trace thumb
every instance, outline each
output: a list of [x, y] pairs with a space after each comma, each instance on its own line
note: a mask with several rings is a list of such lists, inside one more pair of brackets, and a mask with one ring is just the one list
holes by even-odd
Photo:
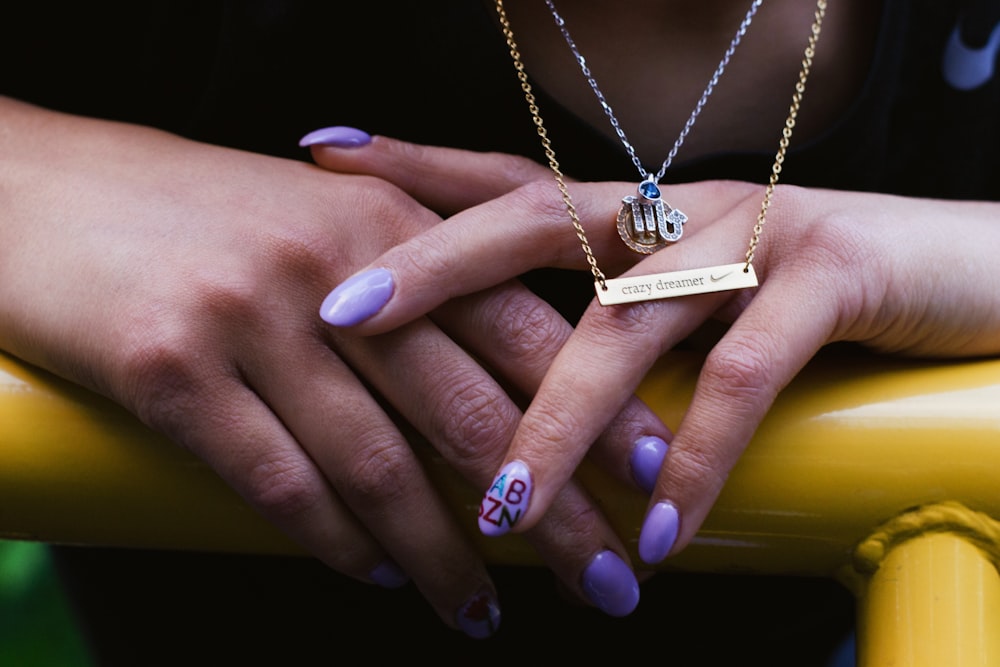
[[505, 194], [531, 181], [553, 177], [548, 168], [525, 157], [496, 152], [478, 152], [452, 148], [415, 144], [383, 136], [372, 136], [355, 128], [336, 126], [310, 132], [300, 140], [300, 146], [309, 147], [316, 165], [340, 173], [369, 175], [379, 177], [401, 188], [426, 207], [445, 217]]

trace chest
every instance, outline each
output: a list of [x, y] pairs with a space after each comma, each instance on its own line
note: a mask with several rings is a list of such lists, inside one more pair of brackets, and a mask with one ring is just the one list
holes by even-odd
[[[680, 161], [725, 152], [774, 151], [785, 120], [815, 17], [815, 3], [801, 0], [767, 0], [753, 13], [749, 0], [709, 0], [699, 3], [644, 0], [620, 4], [590, 0], [564, 1], [555, 6], [575, 47], [575, 53], [545, 3], [538, 0], [505, 0], [504, 5], [530, 78], [574, 115], [617, 142], [620, 129], [642, 162], [651, 168], [661, 163], [689, 125], [676, 159]], [[799, 141], [818, 135], [844, 112], [858, 93], [866, 76], [876, 37], [880, 4], [862, 0], [834, 0], [828, 4], [796, 132]], [[583, 57], [591, 77], [582, 72], [577, 56]], [[603, 96], [606, 106], [598, 102], [597, 91]]]

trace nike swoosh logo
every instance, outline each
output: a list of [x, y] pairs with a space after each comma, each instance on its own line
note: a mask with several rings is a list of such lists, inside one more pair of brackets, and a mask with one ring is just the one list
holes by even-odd
[[722, 280], [727, 277], [733, 273], [733, 271], [730, 271], [718, 277], [712, 274], [710, 274], [710, 281], [713, 282], [717, 282]]
[[957, 90], [968, 91], [980, 87], [993, 78], [997, 55], [1000, 50], [1000, 21], [995, 25], [985, 46], [977, 49], [966, 46], [961, 38], [960, 20], [953, 30], [945, 50], [942, 65], [943, 77], [948, 84]]

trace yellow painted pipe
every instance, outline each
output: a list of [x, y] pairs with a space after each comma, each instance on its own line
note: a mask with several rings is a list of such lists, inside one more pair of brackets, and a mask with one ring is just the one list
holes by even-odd
[[859, 597], [857, 649], [859, 667], [940, 667], [944, 666], [977, 667], [993, 667], [1000, 664], [1000, 577], [990, 557], [973, 542], [957, 533], [921, 533], [889, 550]]
[[[781, 394], [731, 476], [693, 545], [661, 566], [693, 571], [833, 576], [849, 586], [859, 600], [859, 656], [862, 667], [889, 665], [1000, 665], [1000, 585], [994, 565], [1000, 558], [993, 517], [1000, 517], [1000, 359], [930, 362], [885, 358], [833, 349], [817, 356]], [[60, 543], [259, 553], [300, 553], [298, 548], [259, 517], [203, 463], [145, 427], [112, 402], [0, 353], [0, 537]], [[480, 492], [455, 475], [426, 442], [414, 437], [414, 448], [490, 563], [537, 565], [540, 561], [520, 537], [484, 538], [475, 528]], [[703, 357], [692, 350], [667, 354], [641, 385], [639, 394], [672, 428], [677, 426], [688, 403]], [[585, 462], [578, 475], [634, 552], [647, 499]]]
[[[1000, 516], [1000, 445], [1000, 359], [936, 362], [897, 360], [832, 348], [813, 360], [779, 397], [731, 477], [693, 545], [662, 567], [697, 571], [836, 576], [851, 565], [853, 549], [880, 524], [912, 507], [950, 500], [991, 516]], [[6, 356], [0, 355], [0, 537], [70, 543], [267, 553], [298, 553], [297, 548], [257, 516], [200, 461], [153, 433], [111, 402]], [[413, 445], [489, 562], [532, 565], [541, 562], [519, 537], [483, 538], [475, 527], [480, 493], [450, 471], [425, 442]], [[687, 405], [703, 356], [690, 350], [666, 354], [638, 391], [671, 427], [676, 427]], [[647, 499], [585, 463], [578, 474], [634, 551]]]

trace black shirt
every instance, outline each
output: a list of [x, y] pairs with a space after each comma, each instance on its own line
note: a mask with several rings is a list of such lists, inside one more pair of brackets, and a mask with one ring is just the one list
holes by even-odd
[[[0, 73], [0, 92], [58, 109], [157, 126], [198, 140], [307, 160], [296, 141], [310, 130], [329, 125], [348, 125], [417, 142], [520, 153], [541, 159], [537, 138], [489, 3], [452, 0], [430, 3], [339, 3], [302, 0], [167, 0], [136, 3], [23, 2], [4, 22], [0, 50], [5, 64]], [[974, 90], [956, 90], [942, 74], [942, 60], [952, 30], [958, 25], [968, 47], [985, 46], [1000, 15], [995, 3], [885, 0], [877, 45], [864, 89], [839, 122], [808, 144], [794, 142], [782, 182], [933, 197], [996, 199], [1000, 193], [1000, 74]], [[565, 173], [584, 180], [635, 180], [634, 170], [619, 145], [580, 123], [541, 93], [540, 102]], [[767, 178], [774, 153], [717, 156], [692, 162], [676, 161], [669, 176], [674, 182], [720, 177], [759, 181]]]

